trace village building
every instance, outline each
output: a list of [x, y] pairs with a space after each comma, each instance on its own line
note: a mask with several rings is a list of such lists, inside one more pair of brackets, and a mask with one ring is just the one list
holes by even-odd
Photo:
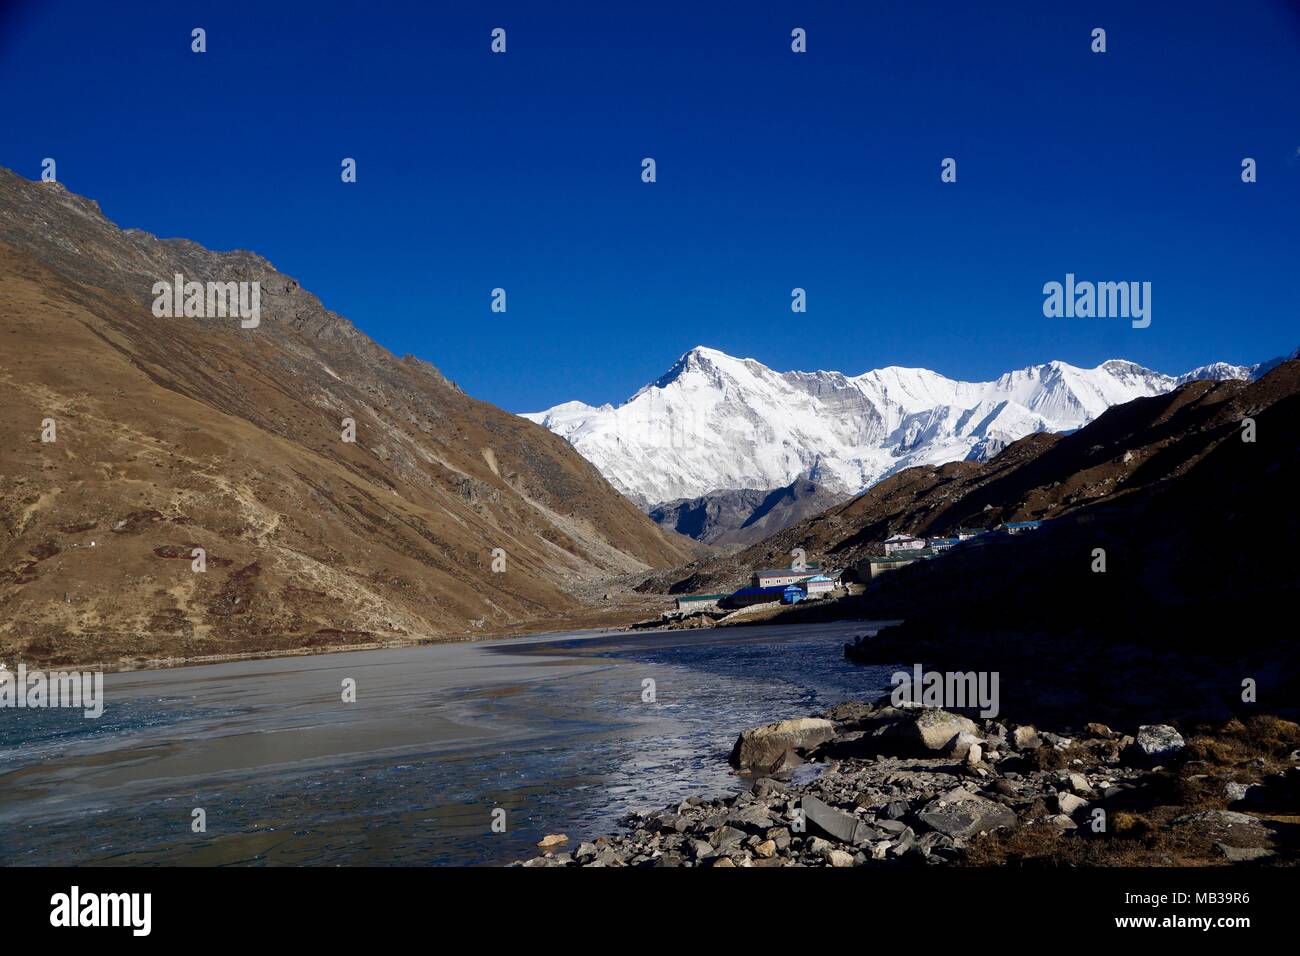
[[855, 565], [855, 571], [859, 580], [864, 581], [876, 577], [885, 572], [934, 556], [936, 552], [926, 549], [911, 549], [884, 555], [873, 555], [865, 557]]
[[885, 540], [883, 545], [885, 554], [890, 554], [900, 551], [925, 549], [926, 545], [926, 540], [905, 534], [896, 534]]
[[802, 582], [820, 573], [820, 564], [810, 563], [802, 570], [792, 568], [765, 570], [756, 571], [752, 578], [752, 588], [782, 587]]
[[682, 595], [675, 600], [678, 611], [700, 611], [718, 608], [721, 601], [729, 596], [726, 594], [708, 594], [704, 595]]
[[751, 606], [757, 604], [777, 602], [782, 601], [784, 593], [788, 585], [778, 585], [767, 587], [748, 587], [740, 589], [728, 596], [725, 600], [726, 605], [739, 608]]
[[817, 575], [802, 583], [802, 587], [807, 597], [812, 598], [822, 597], [830, 593], [835, 588], [835, 581], [830, 577], [823, 575]]
[[926, 549], [934, 551], [944, 551], [949, 549], [959, 543], [960, 539], [957, 537], [946, 537], [942, 538], [930, 538], [926, 540]]
[[804, 569], [785, 568], [758, 571], [753, 574], [751, 586], [740, 589], [729, 595], [698, 595], [678, 597], [678, 610], [692, 607], [709, 606], [741, 608], [758, 604], [777, 602], [792, 604], [805, 600], [827, 597], [840, 583], [842, 570], [823, 574], [818, 563], [808, 563]]

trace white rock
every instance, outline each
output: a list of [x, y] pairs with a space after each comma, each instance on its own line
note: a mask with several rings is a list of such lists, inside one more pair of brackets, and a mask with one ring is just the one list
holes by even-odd
[[1141, 726], [1135, 739], [1136, 746], [1148, 757], [1164, 757], [1178, 752], [1185, 748], [1185, 741], [1175, 728], [1169, 725], [1158, 724]]
[[1065, 815], [1072, 816], [1080, 809], [1088, 805], [1088, 801], [1071, 793], [1058, 793], [1055, 802], [1060, 813]]
[[832, 867], [838, 868], [851, 867], [854, 865], [854, 859], [852, 855], [844, 851], [836, 849], [826, 854], [826, 859]]

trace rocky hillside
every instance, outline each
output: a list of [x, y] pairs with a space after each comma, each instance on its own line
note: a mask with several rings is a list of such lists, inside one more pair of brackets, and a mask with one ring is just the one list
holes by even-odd
[[[116, 228], [92, 201], [0, 169], [0, 449], [0, 660], [129, 664], [141, 660], [448, 637], [552, 622], [583, 609], [573, 593], [606, 577], [678, 563], [688, 555], [681, 541], [657, 528], [564, 441], [545, 429], [467, 396], [424, 360], [391, 355], [265, 260], [249, 252], [211, 252], [191, 242]], [[243, 329], [238, 318], [155, 317], [153, 285], [180, 272], [186, 280], [260, 283], [260, 325]], [[195, 547], [206, 549], [206, 572], [190, 570]], [[355, 420], [355, 442], [343, 442], [344, 419]], [[504, 573], [492, 572], [494, 550], [505, 559]]]
[[788, 485], [771, 491], [748, 489], [714, 492], [704, 496], [667, 502], [650, 510], [649, 516], [663, 527], [707, 544], [721, 546], [754, 544], [772, 534], [838, 503], [844, 497], [804, 479], [797, 479]]

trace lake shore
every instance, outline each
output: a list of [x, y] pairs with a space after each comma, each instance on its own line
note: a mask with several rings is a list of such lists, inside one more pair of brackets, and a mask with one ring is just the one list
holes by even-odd
[[755, 775], [752, 789], [720, 800], [694, 796], [665, 809], [628, 815], [623, 833], [571, 846], [561, 833], [540, 842], [541, 853], [519, 864], [531, 867], [595, 866], [712, 867], [1050, 864], [1088, 866], [1294, 865], [1300, 858], [1300, 817], [1294, 816], [1300, 782], [1300, 725], [1266, 716], [1189, 730], [1187, 738], [1170, 725], [1143, 725], [1130, 735], [1093, 722], [1068, 735], [992, 720], [977, 721], [933, 708], [897, 708], [886, 699], [839, 704], [812, 718], [797, 718], [740, 734], [730, 759], [740, 772]]
[[[342, 654], [346, 653], [474, 643], [500, 642], [520, 637], [545, 637], [562, 634], [597, 634], [629, 632], [638, 629], [633, 626], [644, 618], [645, 608], [641, 606], [591, 608], [579, 614], [546, 618], [455, 635], [416, 636], [337, 643], [306, 644], [272, 649], [216, 654], [143, 658], [121, 658], [110, 661], [64, 657], [42, 663], [40, 659], [28, 664], [29, 670], [66, 671], [75, 670], [107, 673], [128, 673], [240, 662]], [[12, 668], [21, 657], [15, 656], [12, 661], [4, 661]]]

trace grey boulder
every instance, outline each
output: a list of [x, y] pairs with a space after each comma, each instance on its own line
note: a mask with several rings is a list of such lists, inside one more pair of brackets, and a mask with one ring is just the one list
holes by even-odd
[[1017, 824], [1016, 814], [1005, 806], [964, 790], [959, 789], [931, 800], [917, 815], [917, 819], [927, 827], [956, 841], [967, 840], [985, 831], [990, 831], [1001, 827], [1014, 828]]
[[834, 725], [830, 720], [804, 717], [781, 721], [743, 732], [739, 736], [730, 755], [730, 762], [739, 768], [765, 771], [772, 767], [781, 765], [788, 751], [795, 749], [811, 749], [834, 738], [836, 734]]
[[882, 739], [886, 740], [899, 752], [906, 755], [936, 755], [941, 753], [963, 733], [968, 734], [974, 739], [978, 739], [976, 725], [970, 719], [939, 709], [927, 708], [919, 711], [914, 717], [910, 714], [889, 724], [881, 735]]
[[801, 803], [805, 820], [812, 827], [842, 843], [853, 844], [864, 842], [874, 831], [867, 823], [852, 814], [839, 810], [812, 796], [803, 796]]
[[1009, 742], [1015, 750], [1035, 750], [1042, 746], [1042, 741], [1033, 725], [1022, 725], [1015, 728], [1011, 731]]

